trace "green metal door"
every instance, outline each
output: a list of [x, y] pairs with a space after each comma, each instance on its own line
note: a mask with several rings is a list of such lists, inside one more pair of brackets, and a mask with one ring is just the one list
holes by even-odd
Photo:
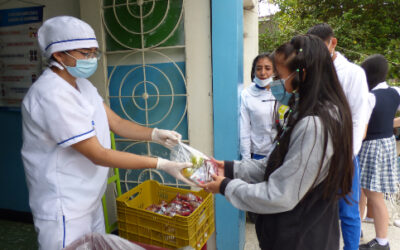
[[[181, 133], [184, 141], [188, 141], [187, 114], [187, 97], [185, 73], [185, 52], [183, 18], [183, 0], [103, 0], [102, 16], [105, 33], [108, 83], [107, 94], [111, 108], [120, 116], [133, 121], [144, 126], [174, 130]], [[153, 179], [167, 185], [180, 186], [185, 186], [164, 172], [152, 169], [144, 170], [120, 170], [122, 192], [127, 191], [146, 179]], [[158, 144], [150, 142], [132, 141], [116, 136], [116, 149], [142, 155], [169, 158], [169, 150]]]

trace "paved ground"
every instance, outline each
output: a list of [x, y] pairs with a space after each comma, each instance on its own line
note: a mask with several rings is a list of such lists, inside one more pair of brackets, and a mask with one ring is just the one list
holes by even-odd
[[[246, 223], [246, 241], [244, 249], [247, 250], [259, 250], [257, 237], [256, 236], [254, 224], [248, 223]], [[396, 227], [392, 225], [392, 226], [389, 227], [389, 231], [388, 236], [391, 249], [392, 250], [399, 250], [400, 248], [400, 228]], [[364, 223], [362, 227], [363, 229], [364, 234], [364, 238], [362, 239], [361, 243], [365, 243], [374, 238], [375, 237], [375, 233], [373, 224], [369, 223]], [[341, 241], [341, 250], [343, 245]]]
[[[247, 250], [259, 250], [258, 242], [257, 237], [255, 232], [255, 228], [254, 224], [246, 223], [246, 241], [244, 249]], [[400, 228], [390, 224], [388, 232], [388, 237], [391, 250], [400, 250]], [[363, 223], [362, 226], [364, 236], [361, 241], [361, 243], [365, 243], [369, 241], [375, 237], [375, 233], [374, 224], [370, 223]], [[391, 216], [395, 217], [395, 209], [387, 202], [388, 209]], [[343, 243], [341, 241], [341, 245], [340, 250], [343, 246]]]
[[34, 228], [33, 224], [12, 221], [4, 220], [0, 220], [0, 250], [38, 250], [37, 242], [36, 238], [37, 238]]
[[[389, 225], [388, 237], [391, 250], [399, 250], [400, 248], [400, 228], [392, 225], [390, 227]], [[364, 236], [361, 243], [365, 243], [369, 241], [375, 237], [375, 232], [374, 225], [371, 223], [363, 223], [362, 228], [363, 228]]]

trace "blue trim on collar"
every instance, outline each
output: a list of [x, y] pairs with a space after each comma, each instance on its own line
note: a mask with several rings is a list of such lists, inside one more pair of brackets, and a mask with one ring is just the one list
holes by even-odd
[[70, 42], [76, 41], [91, 40], [96, 40], [96, 38], [84, 38], [80, 39], [73, 39], [67, 40], [57, 41], [49, 44], [45, 49], [46, 50], [51, 46], [57, 43]]
[[60, 145], [68, 141], [84, 135], [91, 133], [93, 130], [94, 132], [94, 128], [89, 131], [76, 136], [72, 137], [61, 142], [57, 143], [57, 145]]
[[256, 84], [255, 83], [255, 87], [262, 90], [266, 90], [265, 89], [264, 87], [261, 87]]

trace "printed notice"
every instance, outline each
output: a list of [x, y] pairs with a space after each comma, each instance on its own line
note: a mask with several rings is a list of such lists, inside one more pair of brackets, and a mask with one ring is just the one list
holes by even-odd
[[0, 10], [0, 107], [20, 107], [23, 98], [32, 84], [38, 77], [41, 73], [41, 69], [42, 65], [40, 52], [37, 40], [37, 29], [41, 26], [43, 17], [43, 6], [35, 7], [12, 9]]

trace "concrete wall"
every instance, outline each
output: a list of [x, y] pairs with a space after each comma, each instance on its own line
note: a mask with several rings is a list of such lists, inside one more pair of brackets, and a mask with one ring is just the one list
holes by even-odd
[[253, 59], [259, 54], [258, 41], [259, 30], [258, 23], [258, 0], [244, 0], [243, 3], [243, 78], [244, 88], [251, 84], [251, 70]]

